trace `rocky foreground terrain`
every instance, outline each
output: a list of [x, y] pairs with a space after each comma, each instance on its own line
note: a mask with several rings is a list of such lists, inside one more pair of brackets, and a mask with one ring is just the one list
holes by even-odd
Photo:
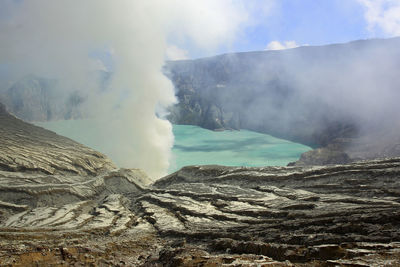
[[155, 182], [138, 169], [118, 169], [103, 155], [64, 137], [21, 121], [10, 115], [0, 107], [0, 266], [295, 266], [400, 266], [400, 158], [394, 158], [325, 167], [276, 167], [254, 168], [211, 166], [189, 166]]

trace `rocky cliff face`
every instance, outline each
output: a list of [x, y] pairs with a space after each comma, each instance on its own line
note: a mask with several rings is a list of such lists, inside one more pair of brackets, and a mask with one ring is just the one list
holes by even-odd
[[154, 183], [140, 170], [117, 169], [104, 155], [46, 130], [27, 124], [8, 114], [0, 107], [1, 141], [0, 152], [2, 165], [0, 172], [0, 266], [65, 266], [69, 265], [120, 266], [263, 266], [396, 266], [400, 264], [400, 185], [398, 179], [400, 171], [400, 159], [396, 158], [325, 167], [281, 167], [249, 168], [214, 166], [196, 166], [186, 167]]
[[[348, 140], [352, 140], [351, 144], [363, 144], [351, 149], [360, 151], [370, 143], [376, 143], [380, 140], [391, 141], [391, 144], [375, 144], [381, 154], [385, 154], [384, 150], [397, 144], [399, 135], [387, 136], [383, 140], [381, 132], [398, 131], [399, 119], [394, 115], [399, 113], [397, 102], [392, 99], [400, 97], [400, 78], [397, 74], [400, 70], [398, 63], [400, 59], [400, 38], [393, 39], [356, 41], [351, 43], [316, 47], [303, 47], [281, 51], [264, 51], [228, 54], [207, 58], [170, 62], [166, 65], [166, 71], [176, 87], [179, 103], [171, 109], [170, 120], [178, 124], [192, 124], [211, 129], [249, 129], [317, 147], [325, 147], [324, 155], [333, 154], [331, 159], [309, 160], [322, 154], [316, 152], [304, 162], [318, 164], [324, 162], [343, 163], [346, 157], [351, 160], [371, 158], [372, 149], [353, 157], [354, 153], [348, 150]], [[367, 143], [357, 138], [367, 138], [371, 139]], [[346, 156], [337, 156], [344, 152]]]

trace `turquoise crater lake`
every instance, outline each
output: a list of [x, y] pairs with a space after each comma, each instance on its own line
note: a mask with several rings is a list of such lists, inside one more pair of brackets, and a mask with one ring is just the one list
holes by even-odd
[[[172, 160], [169, 173], [177, 170], [184, 166], [191, 165], [199, 165], [214, 164], [232, 166], [286, 166], [289, 162], [296, 161], [302, 153], [312, 149], [308, 146], [277, 138], [269, 135], [246, 130], [234, 131], [212, 131], [204, 129], [200, 127], [188, 125], [173, 125], [173, 130], [175, 138], [175, 142], [172, 152]], [[96, 140], [93, 130], [87, 120], [68, 120], [62, 121], [40, 122], [35, 124], [70, 138], [104, 153], [105, 149], [102, 146], [102, 140]], [[112, 159], [112, 155], [107, 155]]]
[[173, 130], [175, 138], [175, 143], [173, 149], [173, 154], [176, 164], [175, 168], [171, 165], [171, 169], [175, 170], [187, 165], [197, 165], [214, 164], [232, 166], [285, 166], [290, 162], [297, 161], [301, 154], [312, 149], [308, 146], [281, 139], [268, 135], [246, 130], [234, 131], [211, 131], [196, 126], [184, 125], [174, 125]]

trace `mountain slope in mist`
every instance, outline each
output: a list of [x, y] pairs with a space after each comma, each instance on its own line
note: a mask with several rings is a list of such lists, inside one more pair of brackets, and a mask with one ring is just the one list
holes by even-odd
[[179, 124], [194, 124], [210, 129], [249, 129], [311, 145], [326, 146], [344, 138], [369, 137], [368, 143], [373, 140], [374, 136], [388, 140], [396, 140], [399, 123], [399, 110], [398, 101], [400, 94], [400, 37], [383, 40], [362, 40], [349, 43], [314, 47], [308, 46], [278, 51], [265, 51], [228, 54], [203, 59], [168, 62], [166, 71], [174, 84], [179, 101], [171, 110], [170, 121]]
[[[65, 90], [60, 86], [60, 82], [56, 79], [51, 79], [34, 75], [27, 75], [16, 81], [8, 88], [0, 88], [0, 100], [7, 108], [7, 110], [16, 116], [26, 121], [43, 121], [77, 119], [81, 119], [87, 117], [83, 109], [83, 104], [88, 98], [85, 92], [82, 88], [69, 88], [72, 90]], [[98, 91], [104, 91], [111, 77], [111, 73], [104, 71], [97, 71], [90, 74], [97, 83]]]

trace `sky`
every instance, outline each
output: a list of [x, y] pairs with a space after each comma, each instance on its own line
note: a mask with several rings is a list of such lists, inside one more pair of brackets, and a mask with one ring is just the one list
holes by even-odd
[[[185, 1], [197, 7], [195, 12], [188, 12], [183, 9], [179, 10], [181, 18], [175, 19], [175, 23], [167, 23], [168, 33], [165, 59], [170, 60], [191, 59], [227, 53], [238, 52], [284, 49], [307, 45], [323, 45], [337, 43], [344, 43], [356, 40], [376, 38], [388, 38], [400, 35], [400, 0], [324, 0], [320, 1], [310, 0], [222, 0], [210, 1], [206, 0], [195, 4]], [[2, 0], [0, 11], [0, 24], [10, 19], [10, 6], [17, 6], [26, 0]], [[113, 63], [110, 59], [111, 51], [103, 48], [91, 51], [91, 57], [100, 58], [106, 69], [113, 70]], [[6, 68], [4, 62], [0, 62], [0, 75], [5, 73]], [[173, 8], [179, 5], [180, 0], [172, 0], [169, 5]], [[192, 36], [181, 32], [192, 32]]]
[[167, 59], [182, 59], [203, 57], [232, 52], [252, 51], [274, 49], [282, 49], [305, 45], [323, 45], [335, 43], [344, 43], [359, 39], [386, 38], [400, 35], [400, 0], [325, 0], [321, 1], [309, 0], [249, 0], [244, 2], [236, 1], [231, 1], [230, 5], [237, 9], [243, 20], [239, 22], [232, 21], [236, 31], [234, 39], [229, 39], [213, 49], [205, 50], [189, 41], [170, 38], [167, 53]]

